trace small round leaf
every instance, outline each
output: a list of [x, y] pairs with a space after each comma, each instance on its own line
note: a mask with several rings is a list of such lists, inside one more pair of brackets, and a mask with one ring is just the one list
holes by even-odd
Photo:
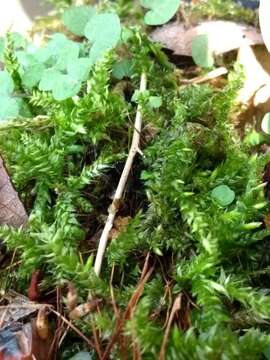
[[225, 207], [229, 205], [234, 201], [235, 197], [235, 193], [226, 185], [220, 185], [213, 189], [211, 195], [213, 200], [219, 204], [220, 206]]
[[84, 30], [87, 23], [90, 19], [96, 12], [95, 8], [91, 6], [84, 5], [82, 6], [72, 6], [67, 9], [64, 13], [62, 18], [64, 24], [68, 29], [69, 30], [76, 35], [81, 36], [85, 35], [84, 34]]
[[101, 13], [93, 16], [87, 24], [85, 30], [85, 35], [93, 44], [89, 54], [92, 63], [96, 63], [103, 56], [105, 52], [115, 47], [120, 39], [121, 33], [121, 26], [119, 17], [115, 14], [111, 13]]
[[0, 95], [6, 95], [12, 93], [14, 90], [14, 83], [12, 78], [10, 74], [5, 70], [4, 71], [0, 71]]
[[146, 24], [149, 25], [161, 25], [166, 23], [174, 16], [178, 9], [180, 5], [180, 0], [141, 0], [141, 5], [146, 8], [150, 9], [146, 14], [144, 19]]
[[15, 98], [12, 98], [6, 95], [7, 96], [1, 96], [0, 99], [0, 120], [6, 120], [10, 118], [14, 118], [19, 115], [19, 104]]
[[202, 67], [205, 68], [209, 68], [213, 66], [214, 64], [214, 60], [212, 52], [210, 49], [208, 35], [206, 34], [202, 34], [195, 37], [192, 42], [192, 56], [194, 61], [197, 65]]

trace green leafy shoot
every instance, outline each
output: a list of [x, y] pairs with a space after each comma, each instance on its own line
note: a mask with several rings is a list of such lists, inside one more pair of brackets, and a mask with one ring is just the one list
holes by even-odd
[[166, 23], [174, 16], [178, 9], [180, 5], [180, 0], [141, 0], [141, 5], [145, 8], [149, 9], [149, 10], [146, 14], [144, 19], [146, 24], [149, 25], [161, 25]]
[[214, 64], [214, 60], [212, 52], [210, 49], [208, 36], [206, 34], [202, 34], [195, 37], [192, 42], [192, 56], [195, 63], [199, 66], [203, 68], [209, 68], [213, 66]]
[[88, 22], [92, 16], [96, 14], [96, 12], [95, 8], [91, 6], [84, 5], [82, 6], [72, 6], [65, 10], [62, 19], [64, 24], [67, 28], [70, 31], [76, 35], [80, 36], [84, 36], [84, 33], [85, 27]]

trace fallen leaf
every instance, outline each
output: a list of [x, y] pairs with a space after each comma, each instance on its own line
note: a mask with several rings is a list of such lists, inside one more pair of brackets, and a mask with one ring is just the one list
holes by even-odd
[[43, 307], [39, 309], [38, 314], [36, 320], [36, 326], [37, 334], [41, 340], [47, 340], [49, 337], [49, 333], [50, 335], [49, 329], [48, 316], [46, 307]]
[[100, 299], [92, 299], [94, 300], [89, 300], [88, 302], [81, 304], [74, 308], [69, 314], [69, 318], [72, 320], [78, 320], [85, 316], [97, 308], [98, 304], [103, 300]]
[[206, 21], [195, 27], [187, 28], [184, 24], [177, 22], [170, 23], [158, 28], [151, 33], [152, 40], [160, 43], [165, 47], [173, 51], [175, 55], [192, 56], [192, 41], [199, 35], [208, 35], [209, 51], [215, 55], [219, 55], [239, 48], [245, 45], [254, 45], [263, 43], [262, 37], [255, 27], [243, 24], [239, 24], [229, 21], [216, 20], [218, 21]]
[[[253, 47], [247, 46], [243, 46], [239, 49], [238, 58], [238, 62], [242, 65], [245, 77], [244, 84], [240, 92], [238, 100], [244, 104], [248, 104], [250, 100], [254, 97], [257, 91], [261, 89], [266, 85], [270, 83], [270, 56], [265, 47], [263, 46], [257, 46]], [[256, 102], [258, 106], [259, 100], [257, 97]]]
[[27, 214], [22, 203], [19, 198], [17, 193], [12, 185], [7, 172], [4, 166], [3, 161], [0, 156], [0, 225], [4, 225], [4, 224], [16, 227], [19, 227], [25, 224], [27, 220]]
[[268, 0], [260, 0], [259, 15], [260, 29], [261, 27], [262, 36], [265, 44], [269, 52], [270, 52], [270, 23], [269, 25], [270, 17], [270, 1]]

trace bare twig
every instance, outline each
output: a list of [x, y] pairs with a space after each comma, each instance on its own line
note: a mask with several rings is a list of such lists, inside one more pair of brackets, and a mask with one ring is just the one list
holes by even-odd
[[[99, 276], [101, 271], [102, 263], [108, 240], [109, 234], [113, 226], [114, 220], [116, 215], [118, 211], [120, 201], [121, 201], [126, 184], [133, 164], [134, 159], [139, 150], [140, 137], [142, 124], [142, 117], [140, 104], [137, 110], [132, 141], [131, 147], [120, 179], [115, 194], [113, 201], [108, 210], [108, 217], [100, 239], [96, 258], [94, 267], [95, 273]], [[147, 82], [147, 78], [144, 72], [141, 77], [140, 87], [140, 91], [146, 90]]]
[[228, 72], [228, 71], [225, 67], [221, 67], [216, 69], [204, 75], [190, 79], [181, 79], [181, 83], [184, 84], [199, 84], [204, 83], [222, 76], [227, 74]]
[[176, 314], [181, 308], [181, 304], [182, 296], [181, 294], [177, 296], [173, 304], [170, 314], [168, 322], [166, 328], [165, 333], [162, 344], [159, 356], [159, 360], [165, 360], [166, 356], [166, 347], [168, 342], [170, 331]]

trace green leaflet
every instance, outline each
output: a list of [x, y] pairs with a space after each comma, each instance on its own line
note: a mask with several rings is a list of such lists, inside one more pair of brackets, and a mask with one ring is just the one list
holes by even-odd
[[84, 34], [84, 30], [87, 23], [92, 16], [96, 14], [96, 10], [92, 6], [88, 6], [87, 5], [83, 6], [77, 6], [79, 7], [73, 6], [69, 7], [64, 13], [62, 19], [64, 24], [68, 29], [69, 30], [76, 35], [81, 36], [85, 35]]
[[213, 55], [209, 47], [209, 42], [208, 37], [206, 34], [202, 34], [195, 37], [192, 43], [192, 56], [194, 61], [197, 65], [202, 67], [205, 68], [209, 68], [213, 66], [214, 64], [214, 60]]
[[14, 98], [12, 98], [12, 93], [14, 90], [14, 83], [10, 75], [6, 70], [0, 72], [0, 120], [4, 120], [10, 118], [16, 117], [19, 113], [19, 108], [20, 108], [18, 100]]
[[180, 0], [141, 0], [141, 5], [146, 8], [151, 10], [146, 13], [145, 18], [145, 23], [148, 25], [161, 25], [166, 23], [174, 16], [178, 9], [180, 5]]
[[158, 96], [151, 96], [150, 95], [148, 104], [151, 108], [156, 109], [160, 108], [162, 105], [162, 97]]
[[44, 91], [52, 91], [54, 99], [60, 101], [64, 100], [75, 95], [79, 92], [81, 85], [81, 81], [73, 77], [68, 74], [63, 74], [56, 69], [49, 69], [44, 72], [41, 80], [39, 86], [39, 90]]
[[83, 81], [87, 80], [89, 72], [91, 68], [91, 60], [88, 58], [80, 58], [68, 63], [67, 67], [67, 71], [68, 73], [71, 77], [81, 81]]
[[0, 120], [5, 120], [9, 118], [13, 118], [19, 115], [19, 105], [18, 100], [7, 95], [4, 95], [0, 97]]
[[115, 64], [112, 70], [112, 73], [115, 78], [119, 80], [121, 80], [125, 77], [130, 77], [132, 74], [132, 60], [128, 59], [127, 59], [120, 61], [121, 62]]
[[93, 64], [97, 62], [103, 56], [105, 52], [115, 47], [120, 39], [121, 33], [121, 26], [119, 17], [115, 14], [109, 13], [104, 13], [93, 16], [87, 24], [85, 30], [85, 35], [93, 44], [89, 54], [91, 60]]
[[10, 75], [6, 70], [0, 72], [0, 95], [7, 95], [13, 92], [14, 90], [14, 84], [12, 79]]
[[79, 91], [81, 86], [81, 82], [67, 75], [61, 75], [57, 77], [59, 81], [55, 83], [53, 88], [52, 90], [54, 99], [60, 101], [67, 99], [67, 98], [75, 96]]
[[212, 197], [220, 206], [225, 207], [229, 205], [234, 201], [235, 197], [235, 193], [226, 185], [221, 185], [215, 188], [214, 188], [211, 194]]

